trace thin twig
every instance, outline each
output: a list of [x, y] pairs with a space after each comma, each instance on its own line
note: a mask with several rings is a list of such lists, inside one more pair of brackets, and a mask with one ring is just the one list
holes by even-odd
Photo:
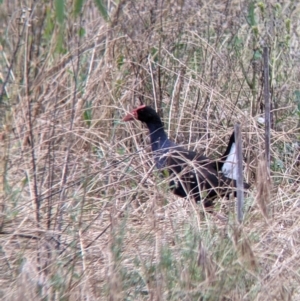
[[264, 89], [265, 109], [265, 152], [267, 167], [268, 172], [270, 172], [270, 97], [269, 76], [269, 52], [268, 47], [264, 47]]
[[235, 131], [235, 135], [237, 162], [237, 191], [237, 214], [238, 220], [241, 224], [243, 220], [243, 205], [244, 201], [243, 186], [243, 165], [242, 146], [241, 131], [240, 126], [239, 124], [235, 124], [234, 131]]

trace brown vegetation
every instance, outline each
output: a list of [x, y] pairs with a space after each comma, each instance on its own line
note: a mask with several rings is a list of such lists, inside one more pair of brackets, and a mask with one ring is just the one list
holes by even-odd
[[[272, 1], [130, 1], [108, 2], [106, 22], [95, 6], [95, 1], [84, 1], [82, 13], [73, 14], [74, 2], [66, 0], [63, 13], [52, 2], [12, 0], [0, 3], [0, 123], [1, 127], [0, 144], [0, 257], [0, 298], [6, 300], [299, 300], [300, 241], [299, 172], [298, 144], [300, 107], [299, 70], [300, 49], [298, 44], [300, 4], [292, 1], [282, 4]], [[243, 226], [236, 223], [234, 201], [218, 200], [216, 210], [229, 216], [226, 225], [205, 214], [202, 207], [189, 201], [177, 198], [168, 191], [168, 178], [162, 178], [155, 169], [147, 145], [147, 131], [139, 124], [125, 124], [120, 121], [126, 112], [141, 102], [156, 107], [162, 115], [170, 137], [189, 148], [203, 151], [212, 158], [220, 156], [235, 123], [241, 123], [243, 133], [245, 162], [245, 179], [253, 185], [245, 200]], [[270, 47], [270, 76], [272, 109], [271, 156], [271, 179], [266, 179], [265, 167], [261, 161], [264, 153], [264, 129], [257, 120], [264, 113], [263, 98], [262, 46]]]

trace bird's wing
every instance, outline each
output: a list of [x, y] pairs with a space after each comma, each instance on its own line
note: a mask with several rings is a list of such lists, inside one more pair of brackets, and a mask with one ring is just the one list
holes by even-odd
[[[226, 195], [236, 187], [236, 181], [226, 177], [215, 169], [215, 162], [211, 161], [207, 157], [185, 151], [179, 149], [168, 154], [167, 164], [171, 174], [176, 177], [178, 192], [185, 190], [186, 195], [191, 194], [196, 200], [200, 200], [200, 192], [206, 194], [206, 199], [213, 199], [217, 197], [221, 197]], [[175, 192], [176, 194], [180, 194]]]

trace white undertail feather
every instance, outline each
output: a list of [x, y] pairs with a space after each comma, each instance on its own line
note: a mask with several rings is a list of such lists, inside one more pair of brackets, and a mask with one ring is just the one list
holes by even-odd
[[222, 167], [222, 171], [225, 176], [234, 180], [237, 180], [237, 173], [238, 175], [237, 168], [237, 163], [236, 146], [234, 142], [231, 147], [230, 151], [225, 162], [224, 163]]

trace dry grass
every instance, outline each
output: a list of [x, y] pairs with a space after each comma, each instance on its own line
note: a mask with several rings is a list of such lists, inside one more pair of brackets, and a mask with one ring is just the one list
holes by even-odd
[[[0, 205], [0, 295], [3, 300], [288, 300], [299, 300], [300, 243], [299, 170], [297, 139], [299, 134], [299, 75], [298, 14], [300, 5], [290, 2], [281, 7], [273, 1], [251, 5], [246, 1], [206, 2], [190, 1], [121, 1], [110, 9], [110, 22], [105, 23], [92, 2], [86, 1], [82, 18], [72, 16], [72, 2], [67, 1], [63, 40], [60, 45], [60, 28], [55, 22], [54, 8], [49, 4], [34, 4], [30, 12], [14, 0], [1, 4], [0, 31], [1, 35], [0, 78], [2, 82], [0, 154], [1, 158]], [[169, 192], [167, 180], [161, 177], [155, 169], [149, 152], [147, 132], [140, 123], [125, 124], [120, 121], [125, 112], [142, 101], [160, 110], [169, 134], [175, 141], [215, 158], [223, 151], [234, 124], [240, 122], [243, 130], [246, 180], [253, 185], [245, 201], [245, 219], [242, 226], [237, 225], [233, 201], [218, 200], [216, 210], [228, 215], [228, 223], [224, 224], [203, 212], [203, 208], [189, 200], [178, 199]], [[273, 111], [271, 186], [261, 161], [264, 145], [263, 130], [256, 120], [263, 112], [263, 82], [260, 51], [264, 42], [271, 48], [271, 80]], [[80, 27], [84, 29], [84, 35], [79, 35]]]

